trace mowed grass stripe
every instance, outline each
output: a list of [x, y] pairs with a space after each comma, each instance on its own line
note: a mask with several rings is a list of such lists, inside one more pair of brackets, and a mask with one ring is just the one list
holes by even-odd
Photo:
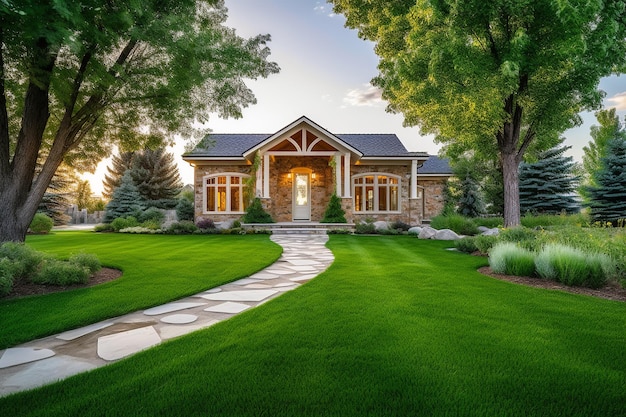
[[228, 235], [173, 236], [159, 235], [99, 234], [84, 232], [60, 232], [47, 236], [29, 236], [26, 243], [37, 249], [61, 258], [67, 258], [73, 253], [83, 252], [97, 254], [103, 266], [118, 268], [123, 271], [123, 276], [117, 280], [103, 285], [73, 291], [19, 299], [0, 301], [0, 349], [38, 338], [168, 302], [247, 276], [271, 264], [280, 256], [282, 248], [270, 241], [267, 235], [232, 236]]
[[81, 375], [50, 387], [0, 400], [0, 408], [18, 415], [99, 415], [359, 416], [452, 415], [475, 416], [623, 416], [625, 395], [624, 304], [581, 296], [523, 287], [482, 276], [475, 271], [485, 260], [444, 250], [446, 243], [420, 241], [414, 238], [390, 236], [376, 237], [332, 236], [329, 245], [337, 258], [331, 267], [322, 275], [298, 289], [204, 331], [197, 332], [86, 375]]

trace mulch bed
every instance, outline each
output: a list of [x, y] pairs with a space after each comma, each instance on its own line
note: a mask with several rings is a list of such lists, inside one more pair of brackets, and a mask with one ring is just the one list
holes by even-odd
[[588, 288], [567, 286], [555, 281], [546, 280], [539, 278], [514, 276], [498, 274], [494, 273], [489, 266], [479, 268], [478, 272], [494, 278], [524, 285], [551, 290], [559, 290], [577, 294], [581, 294], [617, 301], [626, 302], [626, 289], [621, 287], [618, 283], [610, 283], [599, 289], [592, 289]]
[[40, 295], [76, 289], [90, 287], [111, 281], [118, 278], [123, 274], [120, 270], [109, 268], [101, 268], [100, 270], [90, 277], [89, 281], [85, 284], [79, 284], [64, 286], [62, 286], [35, 284], [22, 280], [15, 283], [12, 290], [4, 299], [18, 298], [20, 297], [34, 295]]

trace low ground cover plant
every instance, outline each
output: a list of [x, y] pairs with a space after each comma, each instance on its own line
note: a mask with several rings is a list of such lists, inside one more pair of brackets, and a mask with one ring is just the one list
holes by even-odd
[[25, 244], [8, 242], [0, 245], [0, 297], [5, 296], [10, 293], [15, 283], [19, 280], [25, 280], [36, 284], [59, 285], [66, 285], [86, 283], [91, 275], [101, 268], [100, 260], [93, 254], [80, 253], [71, 255], [67, 261], [56, 259], [36, 250]]

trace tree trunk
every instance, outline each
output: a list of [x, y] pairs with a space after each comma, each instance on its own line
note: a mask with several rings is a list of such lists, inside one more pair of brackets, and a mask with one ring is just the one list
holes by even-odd
[[18, 242], [24, 242], [28, 228], [37, 209], [37, 206], [30, 205], [31, 207], [26, 206], [20, 197], [18, 181], [13, 181], [9, 178], [3, 178], [0, 182], [0, 243], [9, 241]]
[[504, 198], [504, 227], [512, 227], [519, 226], [521, 222], [520, 213], [519, 186], [519, 176], [518, 171], [519, 165], [516, 151], [512, 153], [501, 153], [503, 178]]

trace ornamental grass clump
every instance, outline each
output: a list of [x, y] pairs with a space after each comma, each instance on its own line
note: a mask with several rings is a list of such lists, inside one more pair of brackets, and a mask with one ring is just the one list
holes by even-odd
[[571, 286], [584, 286], [592, 288], [601, 288], [606, 282], [615, 272], [615, 264], [609, 256], [597, 253], [587, 254], [577, 249], [565, 245], [555, 244], [549, 244], [544, 247], [537, 256], [535, 260], [535, 265], [538, 275], [545, 279], [555, 280]]
[[73, 263], [60, 261], [51, 259], [43, 262], [39, 271], [31, 279], [32, 282], [38, 284], [62, 285], [81, 284], [86, 283], [90, 277], [89, 268]]
[[520, 247], [513, 243], [507, 242], [496, 244], [491, 250], [489, 257], [489, 263], [493, 271], [497, 273], [502, 274], [521, 276], [533, 276], [535, 273], [534, 254], [530, 251]]

